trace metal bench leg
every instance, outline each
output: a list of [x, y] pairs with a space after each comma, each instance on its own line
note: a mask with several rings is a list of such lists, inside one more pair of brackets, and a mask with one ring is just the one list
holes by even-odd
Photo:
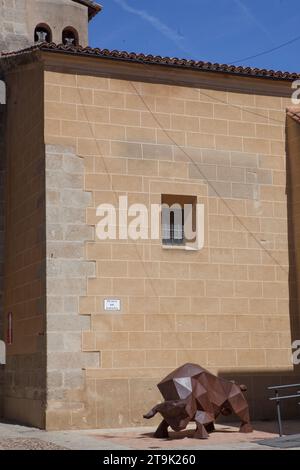
[[[282, 437], [283, 435], [282, 421], [281, 416], [280, 400], [277, 400], [276, 402], [277, 414], [278, 420], [279, 436]], [[275, 393], [276, 395], [276, 399], [279, 395], [277, 389]]]

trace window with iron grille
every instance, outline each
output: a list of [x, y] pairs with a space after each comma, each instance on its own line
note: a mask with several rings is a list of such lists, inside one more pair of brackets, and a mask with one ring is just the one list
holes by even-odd
[[[185, 231], [185, 211], [187, 207], [192, 207], [192, 212], [197, 200], [195, 196], [162, 195], [162, 224], [161, 228], [162, 236], [162, 244], [166, 246], [186, 246]], [[194, 219], [192, 223], [196, 223]]]
[[162, 208], [162, 240], [164, 245], [184, 245], [184, 209], [180, 207], [172, 209]]

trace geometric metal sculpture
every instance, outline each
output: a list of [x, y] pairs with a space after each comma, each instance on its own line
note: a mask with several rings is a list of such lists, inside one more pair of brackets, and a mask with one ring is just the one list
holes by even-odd
[[154, 435], [157, 438], [167, 438], [169, 425], [176, 432], [180, 431], [186, 428], [189, 422], [195, 422], [197, 427], [194, 438], [205, 439], [209, 437], [208, 433], [214, 431], [214, 423], [217, 418], [221, 414], [225, 416], [235, 413], [241, 420], [240, 432], [249, 433], [253, 431], [250, 421], [249, 408], [243, 393], [247, 388], [243, 385], [239, 385], [216, 376], [199, 366], [194, 364], [185, 364], [174, 371], [159, 383], [158, 387], [165, 401], [157, 405], [143, 417], [149, 420], [159, 412], [163, 418]]

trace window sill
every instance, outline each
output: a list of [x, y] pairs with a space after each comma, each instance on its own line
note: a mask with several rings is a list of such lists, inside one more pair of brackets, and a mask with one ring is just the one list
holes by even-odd
[[164, 250], [173, 250], [190, 251], [198, 251], [197, 249], [189, 246], [185, 246], [167, 245], [161, 245]]

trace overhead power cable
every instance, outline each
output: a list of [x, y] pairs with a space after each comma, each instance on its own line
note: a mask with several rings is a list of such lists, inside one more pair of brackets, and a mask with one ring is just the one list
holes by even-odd
[[245, 61], [249, 60], [266, 55], [281, 49], [296, 42], [300, 40], [300, 36], [298, 36], [286, 42], [272, 48], [250, 56], [246, 57], [233, 61], [232, 61], [227, 62], [233, 65], [244, 61]]

